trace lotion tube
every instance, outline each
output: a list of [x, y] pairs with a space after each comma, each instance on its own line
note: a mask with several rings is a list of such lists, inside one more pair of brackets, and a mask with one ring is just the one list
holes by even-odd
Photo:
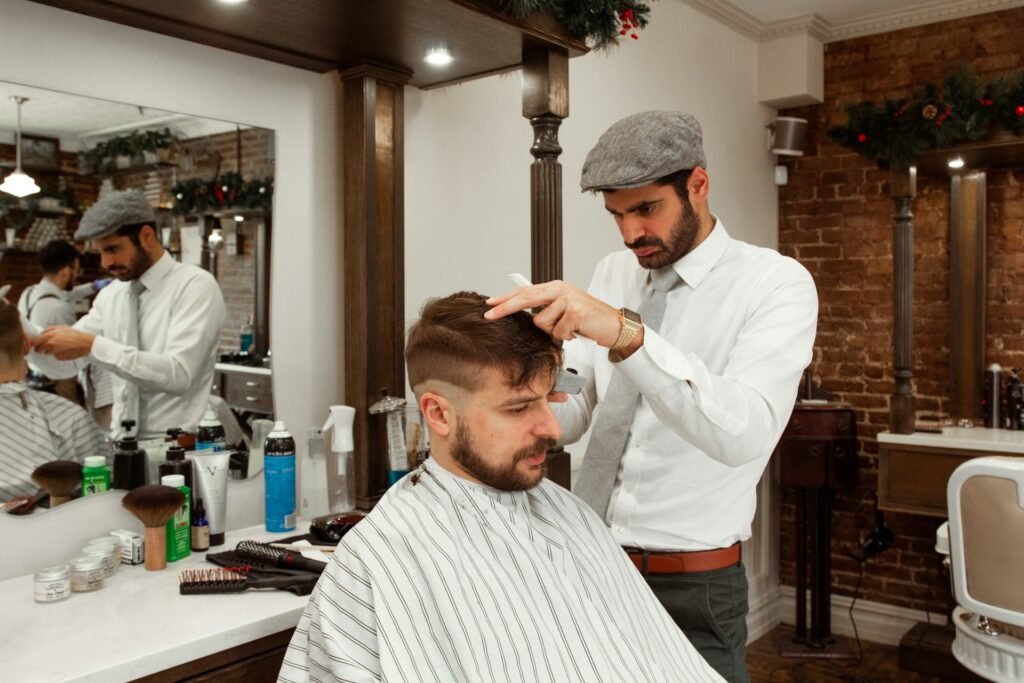
[[198, 492], [197, 496], [204, 500], [210, 532], [210, 546], [222, 545], [225, 541], [226, 511], [229, 465], [231, 451], [196, 451], [191, 454], [194, 464]]

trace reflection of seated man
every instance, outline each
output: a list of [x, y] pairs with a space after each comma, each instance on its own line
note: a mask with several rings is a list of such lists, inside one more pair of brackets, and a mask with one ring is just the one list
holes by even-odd
[[55, 360], [97, 365], [113, 373], [113, 398], [112, 437], [120, 436], [122, 419], [135, 420], [140, 439], [161, 438], [169, 428], [194, 429], [207, 408], [213, 377], [218, 337], [226, 315], [222, 293], [213, 275], [195, 266], [178, 263], [165, 251], [157, 236], [155, 214], [142, 193], [137, 190], [108, 193], [84, 214], [75, 239], [91, 239], [100, 252], [102, 266], [119, 280], [105, 287], [97, 296], [89, 313], [70, 327], [51, 327], [33, 339], [32, 363], [46, 370]]
[[561, 361], [561, 348], [523, 312], [491, 323], [482, 317], [489, 308], [480, 295], [462, 293], [429, 303], [409, 335], [406, 351], [409, 378], [431, 436], [431, 459], [391, 488], [370, 514], [345, 536], [309, 601], [286, 654], [279, 681], [335, 680], [546, 681], [722, 681], [676, 626], [596, 513], [568, 491], [542, 478], [545, 453], [561, 432], [547, 402]]
[[[101, 281], [75, 286], [80, 270], [80, 253], [69, 243], [62, 240], [53, 240], [42, 247], [37, 255], [43, 278], [37, 283], [26, 288], [18, 299], [18, 309], [22, 316], [41, 329], [57, 325], [69, 326], [77, 322], [75, 303], [93, 296], [107, 281]], [[73, 373], [69, 376], [48, 376], [53, 381], [55, 393], [69, 400], [81, 403], [77, 374]]]
[[25, 356], [29, 348], [29, 341], [22, 329], [17, 308], [4, 300], [0, 300], [0, 503], [15, 496], [35, 493], [37, 487], [31, 479], [31, 472], [41, 464], [60, 459], [71, 459], [81, 462], [86, 456], [105, 454], [110, 451], [102, 434], [84, 409], [56, 395], [28, 389], [23, 382], [27, 370]]

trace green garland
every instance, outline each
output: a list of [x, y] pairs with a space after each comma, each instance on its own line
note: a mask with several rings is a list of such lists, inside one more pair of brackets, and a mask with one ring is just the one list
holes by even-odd
[[633, 0], [501, 0], [500, 5], [504, 12], [517, 19], [523, 19], [536, 12], [549, 14], [565, 25], [570, 35], [578, 39], [589, 41], [594, 48], [601, 49], [615, 45], [620, 38], [628, 36], [634, 40], [638, 38], [636, 31], [647, 26], [650, 8], [646, 3]]
[[173, 212], [177, 214], [199, 214], [226, 209], [257, 209], [270, 210], [272, 205], [273, 185], [273, 178], [256, 179], [245, 182], [237, 172], [228, 172], [211, 181], [195, 178], [179, 182], [173, 186], [171, 192], [175, 199]]
[[864, 102], [846, 106], [847, 125], [829, 128], [827, 134], [835, 142], [875, 161], [882, 168], [912, 166], [919, 155], [927, 150], [979, 139], [991, 131], [1003, 129], [1018, 137], [1024, 134], [1024, 72], [1013, 73], [985, 83], [966, 65], [962, 65], [946, 76], [940, 88], [933, 84], [920, 85], [910, 99], [887, 100], [883, 103]]

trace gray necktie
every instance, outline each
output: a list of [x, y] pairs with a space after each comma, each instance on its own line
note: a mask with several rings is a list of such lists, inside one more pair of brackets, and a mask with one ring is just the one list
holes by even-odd
[[[139, 330], [140, 314], [140, 296], [146, 287], [138, 280], [131, 280], [130, 285], [127, 306], [126, 326], [124, 344], [140, 350], [140, 335]], [[124, 407], [122, 419], [130, 419], [136, 422], [135, 435], [141, 434], [142, 426], [140, 411], [139, 387], [133, 382], [126, 379], [124, 386]]]
[[[585, 455], [575, 493], [594, 509], [600, 517], [605, 518], [610, 499], [619, 470], [640, 396], [640, 392], [620, 370], [615, 368], [604, 397], [601, 401]], [[682, 280], [670, 265], [651, 272], [651, 288], [639, 311], [645, 326], [653, 330], [659, 330], [664, 316], [667, 292], [677, 285]]]

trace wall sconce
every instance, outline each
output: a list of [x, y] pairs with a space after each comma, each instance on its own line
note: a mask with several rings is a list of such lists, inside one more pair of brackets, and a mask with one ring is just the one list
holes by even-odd
[[[769, 132], [768, 139], [768, 147], [772, 153], [778, 156], [787, 156], [798, 157], [803, 155], [807, 124], [807, 120], [794, 117], [778, 117], [775, 121], [765, 125]], [[773, 182], [778, 186], [785, 186], [788, 182], [788, 168], [780, 163], [774, 167]]]

